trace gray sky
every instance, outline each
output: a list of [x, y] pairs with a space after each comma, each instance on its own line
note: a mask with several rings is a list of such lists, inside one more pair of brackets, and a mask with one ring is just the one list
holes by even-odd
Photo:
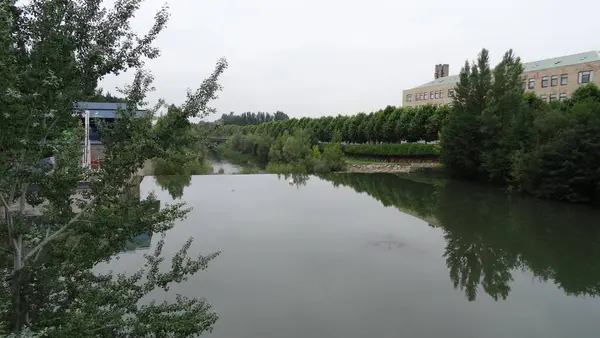
[[[222, 56], [228, 58], [229, 66], [221, 80], [224, 90], [213, 104], [220, 113], [254, 111], [272, 112], [281, 110], [293, 117], [348, 114], [379, 109], [388, 105], [401, 105], [401, 91], [432, 80], [435, 63], [450, 63], [450, 74], [457, 74], [466, 59], [474, 59], [482, 47], [490, 49], [492, 64], [498, 62], [505, 51], [511, 47], [525, 62], [568, 54], [600, 49], [598, 14], [600, 10], [600, 2], [591, 0], [529, 0], [525, 1], [437, 0], [421, 1], [363, 0], [170, 0], [169, 4], [171, 16], [168, 26], [156, 41], [161, 50], [161, 57], [146, 64], [154, 76], [157, 90], [148, 97], [153, 104], [160, 96], [170, 103], [182, 103], [186, 88], [195, 89], [212, 70], [217, 59]], [[142, 33], [150, 26], [155, 11], [163, 4], [164, 0], [147, 0], [133, 22], [134, 28]], [[130, 82], [132, 73], [116, 77], [107, 77], [101, 85], [114, 93], [114, 87]]]

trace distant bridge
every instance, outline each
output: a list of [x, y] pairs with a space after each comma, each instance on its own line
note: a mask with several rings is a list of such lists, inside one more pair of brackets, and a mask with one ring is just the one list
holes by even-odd
[[208, 140], [218, 144], [225, 143], [228, 139], [228, 137], [208, 137]]

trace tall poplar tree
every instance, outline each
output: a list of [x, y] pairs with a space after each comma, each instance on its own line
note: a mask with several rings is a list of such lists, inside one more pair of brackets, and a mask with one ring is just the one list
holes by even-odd
[[486, 106], [486, 97], [491, 86], [491, 74], [488, 51], [484, 48], [480, 53], [476, 63], [470, 64], [467, 60], [460, 73], [453, 100], [454, 111], [446, 118], [446, 125], [442, 128], [441, 139], [441, 159], [447, 172], [453, 177], [474, 178], [480, 176], [481, 138], [481, 115]]
[[530, 133], [530, 125], [524, 124], [528, 119], [522, 114], [532, 114], [527, 108], [523, 96], [524, 91], [522, 87], [523, 67], [519, 58], [515, 56], [511, 49], [504, 54], [502, 61], [494, 68], [492, 85], [487, 96], [486, 108], [482, 112], [481, 132], [483, 137], [481, 159], [482, 170], [489, 180], [499, 183], [506, 183], [510, 181], [511, 161], [511, 155], [521, 147], [519, 140], [523, 137], [523, 133]]
[[[116, 0], [112, 8], [104, 8], [101, 0], [32, 0], [23, 2], [0, 0], [0, 336], [37, 337], [191, 337], [211, 329], [217, 317], [203, 299], [178, 296], [170, 303], [140, 303], [143, 297], [156, 289], [164, 289], [205, 268], [216, 253], [189, 258], [187, 252], [192, 243], [191, 238], [173, 258], [171, 267], [164, 266], [161, 239], [139, 271], [128, 275], [96, 274], [91, 269], [121, 251], [134, 236], [144, 233], [161, 233], [171, 228], [175, 220], [184, 216], [188, 210], [180, 203], [156, 209], [157, 199], [152, 195], [140, 200], [131, 177], [151, 157], [169, 155], [189, 140], [178, 136], [187, 131], [189, 117], [202, 117], [215, 111], [208, 106], [220, 89], [217, 79], [227, 66], [225, 60], [219, 61], [214, 71], [197, 90], [188, 92], [185, 103], [160, 118], [159, 126], [152, 127], [154, 109], [150, 109], [142, 116], [135, 116], [138, 106], [144, 104], [145, 95], [152, 87], [152, 77], [142, 69], [144, 60], [156, 58], [160, 51], [152, 44], [167, 23], [168, 15], [166, 6], [156, 13], [153, 25], [145, 35], [137, 35], [129, 24], [143, 0]], [[82, 132], [80, 116], [74, 115], [73, 104], [95, 95], [99, 81], [106, 75], [121, 73], [129, 69], [137, 69], [133, 83], [124, 90], [128, 108], [120, 110], [112, 127], [102, 129], [102, 141], [106, 148], [105, 162], [98, 171], [80, 166]], [[40, 164], [40, 159], [53, 155], [57, 165], [53, 168]], [[89, 189], [78, 189], [78, 182], [89, 182]]]

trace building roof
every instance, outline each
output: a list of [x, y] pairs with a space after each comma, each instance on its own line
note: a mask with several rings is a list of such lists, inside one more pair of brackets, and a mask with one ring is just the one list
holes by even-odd
[[457, 83], [459, 79], [459, 75], [451, 75], [453, 76], [442, 77], [421, 85], [414, 88], [420, 88], [436, 86], [441, 85], [445, 85], [450, 84]]
[[[524, 71], [525, 73], [529, 72], [561, 67], [569, 66], [596, 61], [600, 61], [600, 51], [591, 51], [587, 52], [569, 55], [536, 61], [523, 63]], [[426, 83], [412, 89], [457, 83], [459, 79], [458, 74], [451, 76], [440, 78]]]
[[[90, 118], [115, 118], [115, 112], [120, 109], [126, 109], [127, 104], [123, 103], [101, 102], [75, 102], [75, 108], [80, 111], [87, 110], [90, 112]], [[139, 110], [138, 108], [136, 116], [141, 116], [144, 112], [144, 110]]]

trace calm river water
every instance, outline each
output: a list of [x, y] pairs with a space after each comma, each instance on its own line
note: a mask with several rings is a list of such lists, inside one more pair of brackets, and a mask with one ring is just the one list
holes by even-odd
[[[449, 337], [453, 338], [562, 337], [598, 337], [600, 330], [600, 302], [596, 297], [600, 292], [600, 212], [585, 208], [504, 195], [490, 188], [458, 182], [447, 182], [418, 177], [409, 179], [389, 174], [336, 174], [325, 179], [313, 177], [296, 185], [274, 175], [221, 175], [144, 178], [140, 187], [142, 196], [154, 190], [163, 204], [182, 200], [195, 209], [167, 234], [164, 252], [169, 256], [177, 251], [191, 235], [196, 239], [189, 254], [222, 252], [207, 270], [172, 288], [169, 293], [152, 295], [158, 302], [178, 294], [206, 297], [220, 317], [210, 337], [298, 337]], [[135, 271], [142, 262], [145, 249], [123, 254], [108, 266], [115, 271]], [[160, 239], [154, 235], [150, 249]]]

